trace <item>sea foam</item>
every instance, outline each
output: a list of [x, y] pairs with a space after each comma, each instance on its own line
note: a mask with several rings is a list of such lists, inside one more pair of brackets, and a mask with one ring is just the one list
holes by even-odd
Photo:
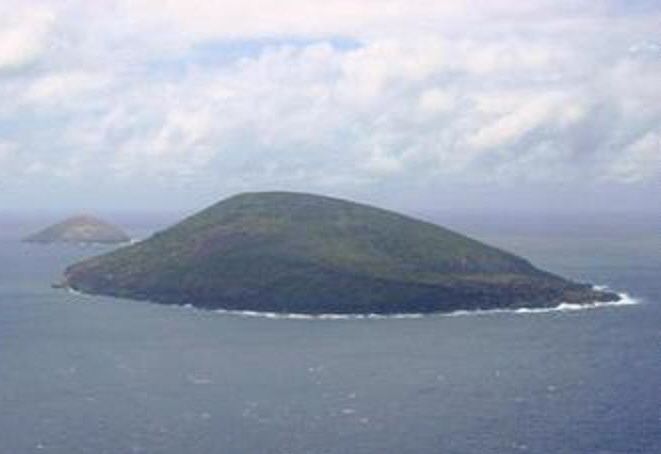
[[[413, 319], [441, 317], [473, 316], [499, 314], [541, 314], [559, 312], [570, 312], [600, 308], [637, 305], [639, 301], [626, 293], [618, 293], [620, 300], [609, 302], [596, 302], [583, 304], [563, 303], [553, 307], [537, 308], [491, 309], [461, 310], [444, 313], [413, 313], [391, 314], [313, 314], [248, 311], [219, 309], [214, 311], [219, 314], [236, 316], [251, 317], [285, 320], [343, 320]], [[594, 286], [594, 290], [608, 290], [608, 286]]]
[[[393, 319], [415, 319], [441, 317], [473, 316], [503, 314], [541, 314], [559, 312], [571, 312], [601, 308], [638, 305], [640, 301], [624, 292], [619, 292], [619, 301], [603, 302], [597, 302], [582, 304], [568, 303], [564, 302], [554, 307], [532, 308], [517, 308], [460, 310], [442, 313], [417, 313], [383, 314], [370, 313], [366, 314], [336, 314], [332, 313], [318, 314], [292, 313], [267, 312], [247, 310], [235, 310], [217, 309], [212, 311], [218, 314], [233, 316], [282, 320], [370, 320]], [[67, 286], [67, 292], [77, 296], [88, 296], [84, 293]], [[610, 291], [609, 287], [595, 285], [593, 290], [602, 291]], [[188, 303], [178, 307], [185, 309], [198, 309], [193, 305]]]
[[73, 288], [69, 286], [67, 286], [66, 289], [67, 292], [73, 295], [80, 296], [87, 296], [86, 294]]
[[410, 313], [412, 314], [336, 314], [332, 313], [320, 314], [288, 313], [266, 312], [217, 309], [213, 311], [219, 314], [235, 316], [261, 318], [285, 320], [355, 320], [378, 319], [416, 319], [429, 316], [434, 314]]

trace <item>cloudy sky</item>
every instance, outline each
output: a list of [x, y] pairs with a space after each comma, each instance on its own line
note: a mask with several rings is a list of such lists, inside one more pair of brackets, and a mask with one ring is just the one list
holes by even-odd
[[652, 211], [658, 209], [661, 171], [661, 4], [656, 0], [482, 0], [118, 0], [0, 1], [0, 210], [68, 210], [113, 209], [186, 210], [199, 208], [235, 192], [276, 189], [312, 191], [416, 210]]

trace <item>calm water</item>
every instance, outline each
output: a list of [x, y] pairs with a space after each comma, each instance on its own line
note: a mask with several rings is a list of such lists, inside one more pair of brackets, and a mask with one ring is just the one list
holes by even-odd
[[657, 226], [638, 218], [626, 222], [576, 223], [514, 222], [510, 225], [456, 220], [455, 225], [493, 243], [523, 254], [545, 268], [628, 292], [642, 301], [640, 305], [542, 314], [499, 314], [388, 320], [269, 320], [71, 294], [49, 288], [66, 264], [104, 249], [22, 245], [16, 240], [23, 232], [20, 222], [4, 227], [0, 236], [0, 454], [45, 453], [291, 453], [572, 453], [661, 453], [661, 244]]

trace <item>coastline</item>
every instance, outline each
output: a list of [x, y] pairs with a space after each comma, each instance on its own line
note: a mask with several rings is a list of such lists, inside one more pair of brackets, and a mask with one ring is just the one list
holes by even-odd
[[[157, 305], [174, 307], [179, 309], [194, 310], [236, 317], [255, 318], [261, 318], [275, 320], [376, 320], [399, 319], [416, 319], [446, 317], [475, 316], [505, 315], [510, 314], [517, 315], [563, 313], [615, 307], [634, 306], [641, 304], [641, 301], [625, 292], [614, 292], [621, 298], [617, 301], [601, 302], [597, 301], [581, 304], [563, 302], [553, 307], [530, 307], [466, 310], [460, 310], [444, 312], [380, 314], [376, 313], [354, 314], [325, 313], [315, 314], [223, 309], [209, 309], [202, 307], [198, 307], [189, 303], [183, 304], [164, 304], [146, 300], [142, 301]], [[72, 295], [89, 297], [100, 296], [131, 301], [135, 300], [104, 295], [89, 294], [76, 289], [66, 284], [53, 284], [52, 288], [63, 289]], [[608, 290], [609, 286], [595, 285], [594, 290]]]

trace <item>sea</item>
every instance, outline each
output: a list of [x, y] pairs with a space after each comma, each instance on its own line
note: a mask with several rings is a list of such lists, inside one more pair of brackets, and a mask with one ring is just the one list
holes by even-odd
[[[509, 311], [399, 317], [310, 317], [217, 312], [77, 294], [51, 287], [68, 264], [110, 250], [101, 246], [21, 244], [20, 238], [41, 225], [34, 217], [6, 216], [0, 220], [0, 454], [120, 454], [143, 453], [184, 454], [362, 454], [496, 454], [519, 453], [552, 454], [661, 454], [661, 238], [658, 217], [618, 213], [598, 216], [509, 215], [505, 216], [432, 214], [427, 217], [530, 259], [535, 265], [574, 279], [594, 283], [628, 295], [627, 304], [579, 309], [569, 306], [543, 311]], [[127, 218], [124, 222], [135, 237], [144, 238], [163, 224]]]

